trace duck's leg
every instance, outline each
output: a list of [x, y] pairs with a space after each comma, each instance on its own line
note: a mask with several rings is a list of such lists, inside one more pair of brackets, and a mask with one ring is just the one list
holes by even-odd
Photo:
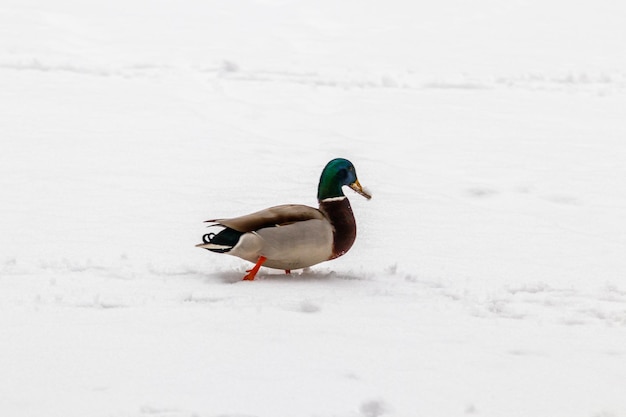
[[244, 276], [243, 280], [254, 280], [257, 273], [262, 265], [266, 260], [267, 258], [263, 256], [260, 256], [257, 262], [254, 267], [251, 270], [245, 271], [249, 273]]
[[291, 274], [291, 270], [290, 269], [286, 269], [288, 270], [285, 270], [286, 275], [287, 274]]

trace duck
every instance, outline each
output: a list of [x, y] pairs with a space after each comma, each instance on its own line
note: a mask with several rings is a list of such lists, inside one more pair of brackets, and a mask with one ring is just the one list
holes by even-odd
[[359, 182], [354, 165], [346, 158], [335, 158], [327, 163], [321, 174], [317, 191], [318, 208], [297, 204], [286, 204], [276, 206], [238, 217], [207, 220], [209, 227], [219, 227], [220, 231], [204, 234], [201, 243], [195, 246], [215, 253], [232, 255], [255, 264], [242, 279], [248, 281], [253, 281], [261, 267], [283, 270], [288, 274], [293, 270], [305, 268], [340, 257], [349, 251], [356, 239], [356, 223], [350, 203], [343, 191], [345, 185], [368, 200], [373, 197]]

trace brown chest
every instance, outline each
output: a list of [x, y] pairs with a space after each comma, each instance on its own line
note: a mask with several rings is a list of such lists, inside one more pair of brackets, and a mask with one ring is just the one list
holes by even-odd
[[352, 247], [356, 237], [356, 224], [352, 210], [348, 199], [344, 197], [324, 200], [320, 203], [320, 209], [329, 219], [334, 229], [333, 236], [333, 252], [330, 260], [343, 255]]

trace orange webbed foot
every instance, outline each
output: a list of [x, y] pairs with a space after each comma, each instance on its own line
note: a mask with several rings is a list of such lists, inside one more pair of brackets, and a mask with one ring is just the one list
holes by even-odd
[[263, 263], [265, 262], [267, 258], [263, 256], [260, 256], [257, 262], [254, 267], [251, 270], [245, 271], [249, 273], [244, 276], [243, 280], [249, 280], [251, 281], [255, 279], [255, 277]]

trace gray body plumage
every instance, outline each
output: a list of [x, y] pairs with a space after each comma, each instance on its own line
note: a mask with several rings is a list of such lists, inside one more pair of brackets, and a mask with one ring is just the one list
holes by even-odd
[[330, 259], [332, 252], [333, 235], [331, 224], [326, 220], [312, 219], [295, 223], [264, 228], [254, 232], [249, 232], [242, 235], [238, 243], [227, 253], [255, 263], [260, 255], [268, 258], [263, 265], [267, 267], [287, 270], [305, 268]]
[[283, 269], [287, 270], [305, 268], [330, 259], [333, 252], [333, 226], [325, 215], [320, 211], [312, 207], [301, 205], [281, 205], [243, 216], [227, 219], [217, 219], [209, 221], [242, 233], [237, 242], [228, 249], [222, 244], [205, 243], [197, 246], [210, 250], [217, 249], [231, 255], [236, 256], [254, 263], [262, 256], [266, 258], [264, 266], [277, 269]]

